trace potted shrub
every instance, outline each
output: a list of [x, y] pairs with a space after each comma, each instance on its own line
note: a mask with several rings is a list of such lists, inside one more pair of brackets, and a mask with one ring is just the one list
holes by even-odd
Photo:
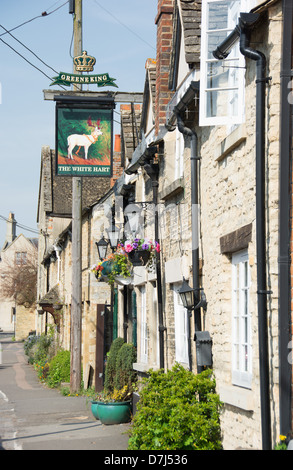
[[132, 391], [126, 386], [119, 390], [115, 389], [111, 392], [104, 391], [96, 396], [92, 402], [92, 411], [95, 417], [100, 420], [104, 424], [108, 425], [115, 424], [119, 424], [129, 422], [131, 419], [131, 413], [132, 409], [131, 404], [131, 399]]
[[110, 391], [114, 390], [114, 383], [116, 372], [116, 361], [120, 350], [122, 346], [125, 342], [124, 342], [123, 338], [119, 337], [112, 342], [107, 359], [107, 361], [105, 371], [105, 382], [104, 384], [105, 390]]
[[132, 408], [132, 395], [136, 385], [136, 373], [133, 369], [133, 363], [136, 362], [136, 348], [131, 344], [125, 343], [123, 339], [119, 337], [113, 341], [108, 355], [105, 372], [105, 380], [103, 392], [96, 395], [91, 402], [92, 404], [91, 409], [95, 418], [100, 420], [104, 424], [116, 424], [128, 422], [131, 418]]

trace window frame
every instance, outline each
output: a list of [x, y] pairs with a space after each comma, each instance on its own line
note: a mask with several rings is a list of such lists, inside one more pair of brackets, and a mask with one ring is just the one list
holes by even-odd
[[19, 266], [27, 265], [27, 252], [25, 251], [16, 251], [15, 254], [15, 263], [18, 267]]
[[[227, 25], [227, 28], [216, 30], [208, 29], [208, 8], [209, 4], [223, 2], [223, 0], [202, 0], [202, 18], [201, 23], [202, 31], [200, 69], [200, 95], [199, 118], [199, 125], [203, 126], [226, 125], [230, 126], [240, 124], [244, 121], [245, 115], [244, 103], [245, 93], [245, 58], [240, 52], [238, 43], [234, 46], [233, 51], [236, 47], [237, 52], [235, 56], [231, 58], [231, 54], [224, 60], [208, 59], [208, 35], [216, 31], [227, 31], [227, 34], [235, 28], [236, 24]], [[238, 85], [234, 86], [216, 87], [208, 88], [207, 83], [208, 79], [207, 68], [208, 63], [221, 64], [226, 67], [232, 62], [232, 61], [239, 64], [230, 66], [238, 68]], [[207, 92], [232, 92], [230, 99], [226, 101], [227, 108], [227, 115], [207, 116]], [[248, 11], [255, 0], [239, 0], [239, 10], [238, 15], [242, 11]], [[238, 91], [238, 110], [235, 116], [228, 110], [232, 108], [233, 95], [233, 91]], [[231, 74], [228, 75], [228, 85], [231, 77], [235, 73], [231, 67]], [[232, 2], [237, 0], [227, 0]]]
[[140, 361], [143, 363], [147, 364], [148, 362], [148, 330], [147, 326], [146, 303], [146, 287], [141, 285], [140, 290], [140, 333], [141, 331], [140, 340]]
[[173, 286], [174, 319], [175, 333], [175, 358], [176, 362], [183, 364], [189, 364], [188, 337], [189, 333], [188, 322], [188, 312], [186, 308], [182, 304], [180, 296], [178, 292], [182, 284], [181, 282], [179, 283], [174, 283]]
[[245, 388], [251, 389], [252, 379], [252, 331], [250, 305], [250, 293], [251, 281], [249, 261], [248, 250], [247, 249], [232, 254], [232, 365], [232, 384]]

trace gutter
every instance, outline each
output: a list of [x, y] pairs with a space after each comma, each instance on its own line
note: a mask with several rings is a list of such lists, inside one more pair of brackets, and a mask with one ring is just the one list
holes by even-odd
[[259, 15], [255, 13], [240, 13], [239, 23], [230, 34], [226, 40], [213, 52], [214, 58], [221, 59], [227, 57], [236, 41], [237, 36], [240, 37], [240, 52], [247, 58], [256, 61], [256, 138], [255, 142], [256, 154], [255, 156], [256, 164], [255, 170], [256, 174], [256, 238], [257, 260], [257, 280], [258, 314], [259, 356], [260, 390], [261, 408], [262, 440], [263, 450], [271, 450], [271, 422], [269, 380], [268, 324], [267, 311], [267, 296], [270, 292], [267, 291], [266, 280], [266, 239], [265, 222], [266, 218], [265, 203], [265, 87], [267, 82], [266, 71], [266, 59], [263, 53], [249, 47], [251, 28], [255, 26], [259, 19]]

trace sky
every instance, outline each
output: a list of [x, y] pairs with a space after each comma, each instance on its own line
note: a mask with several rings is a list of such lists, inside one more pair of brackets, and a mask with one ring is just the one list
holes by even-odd
[[[22, 233], [28, 237], [37, 237], [37, 211], [40, 171], [41, 151], [43, 146], [55, 147], [55, 102], [44, 100], [43, 90], [50, 88], [51, 78], [62, 72], [73, 73], [73, 47], [72, 43], [73, 29], [73, 17], [69, 12], [69, 4], [63, 0], [0, 0], [0, 159], [1, 163], [0, 178], [0, 249], [4, 244], [6, 232], [6, 219], [12, 211], [18, 224], [16, 234]], [[96, 58], [96, 63], [93, 74], [107, 73], [116, 80], [118, 88], [108, 87], [99, 89], [94, 85], [89, 86], [90, 91], [100, 91], [143, 92], [145, 77], [145, 65], [147, 58], [156, 58], [156, 29], [155, 20], [157, 9], [157, 0], [83, 0], [83, 49]], [[119, 107], [117, 103], [114, 115], [114, 120], [120, 122]], [[114, 133], [120, 133], [119, 125], [116, 121]], [[63, 90], [56, 85], [50, 89], [59, 90]]]

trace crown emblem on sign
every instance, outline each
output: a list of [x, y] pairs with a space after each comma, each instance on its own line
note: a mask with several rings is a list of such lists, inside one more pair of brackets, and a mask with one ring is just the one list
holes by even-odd
[[96, 62], [96, 60], [94, 57], [87, 55], [87, 51], [83, 51], [82, 55], [78, 56], [73, 59], [74, 64], [77, 71], [83, 71], [87, 72], [92, 71]]

